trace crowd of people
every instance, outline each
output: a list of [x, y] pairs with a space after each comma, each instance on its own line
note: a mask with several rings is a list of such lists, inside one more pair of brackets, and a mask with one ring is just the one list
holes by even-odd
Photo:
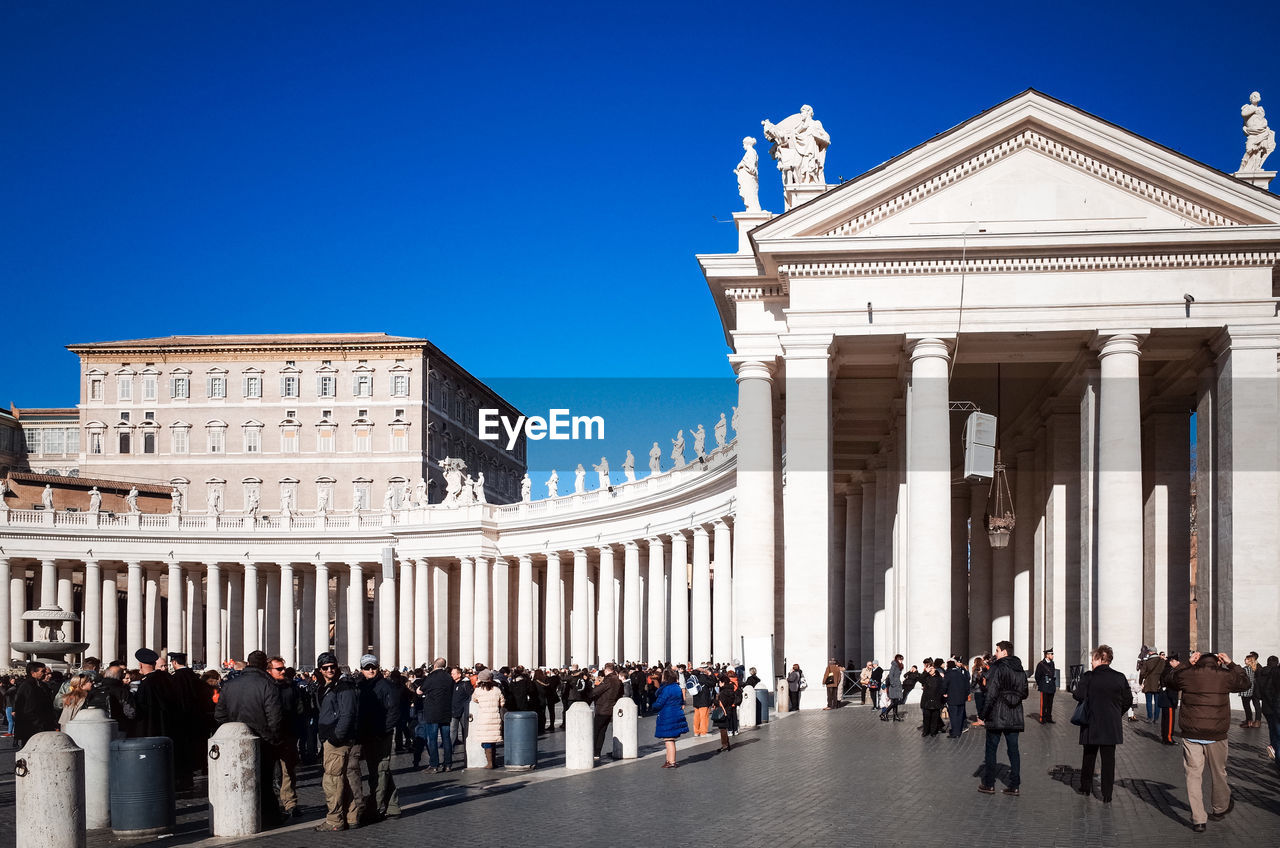
[[[382, 669], [376, 654], [362, 655], [358, 668], [345, 675], [333, 652], [320, 653], [313, 671], [296, 671], [280, 657], [256, 651], [224, 670], [192, 671], [183, 653], [160, 654], [145, 648], [135, 652], [136, 667], [91, 657], [67, 675], [38, 662], [26, 663], [26, 675], [0, 680], [0, 701], [19, 749], [36, 733], [62, 730], [85, 706], [103, 709], [125, 736], [170, 738], [178, 791], [193, 789], [196, 777], [206, 769], [206, 743], [221, 724], [241, 721], [259, 738], [259, 805], [263, 827], [277, 826], [300, 813], [296, 789], [298, 766], [320, 765], [327, 814], [317, 831], [341, 831], [400, 816], [401, 808], [390, 765], [393, 753], [411, 753], [414, 768], [421, 768], [425, 750], [428, 772], [445, 772], [461, 765], [495, 768], [503, 736], [503, 713], [514, 710], [536, 713], [540, 735], [562, 729], [570, 706], [581, 701], [593, 709], [594, 756], [601, 757], [617, 702], [625, 696], [634, 700], [641, 715], [656, 713], [655, 737], [665, 742], [664, 768], [678, 768], [675, 740], [690, 732], [684, 709], [692, 707], [694, 737], [719, 731], [721, 752], [731, 750], [744, 685], [759, 686], [760, 678], [740, 666], [613, 664], [595, 668], [459, 667], [442, 658], [413, 671]], [[468, 738], [483, 751], [484, 763], [469, 764], [465, 757]]]

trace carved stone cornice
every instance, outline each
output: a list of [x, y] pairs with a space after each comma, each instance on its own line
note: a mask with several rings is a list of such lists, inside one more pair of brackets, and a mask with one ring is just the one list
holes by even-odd
[[1272, 267], [1280, 261], [1280, 251], [1221, 251], [1216, 252], [1128, 255], [1102, 255], [972, 258], [963, 261], [955, 258], [937, 259], [807, 263], [781, 265], [779, 272], [795, 278], [910, 276], [972, 274], [1118, 271]]

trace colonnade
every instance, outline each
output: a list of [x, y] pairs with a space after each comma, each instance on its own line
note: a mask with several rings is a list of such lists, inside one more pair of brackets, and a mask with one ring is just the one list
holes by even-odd
[[513, 556], [483, 552], [455, 557], [419, 555], [398, 548], [339, 562], [209, 558], [201, 561], [91, 558], [77, 560], [0, 557], [0, 632], [14, 642], [29, 638], [20, 616], [29, 607], [57, 605], [80, 614], [82, 625], [76, 634], [92, 656], [129, 659], [140, 647], [185, 651], [194, 665], [215, 665], [257, 649], [283, 656], [290, 665], [310, 667], [319, 651], [335, 649], [341, 661], [355, 668], [362, 654], [372, 649], [384, 667], [419, 666], [440, 655], [464, 665], [586, 666], [611, 660], [690, 661], [738, 659], [732, 636], [733, 599], [731, 517], [638, 539]]

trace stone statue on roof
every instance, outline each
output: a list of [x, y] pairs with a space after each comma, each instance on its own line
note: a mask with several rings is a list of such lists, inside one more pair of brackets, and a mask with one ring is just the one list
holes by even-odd
[[98, 513], [101, 509], [102, 496], [96, 486], [93, 486], [89, 494], [89, 502], [88, 511], [92, 513]]
[[1243, 131], [1246, 137], [1246, 145], [1239, 172], [1254, 172], [1263, 170], [1263, 165], [1266, 159], [1275, 148], [1276, 144], [1274, 131], [1270, 129], [1265, 116], [1265, 110], [1260, 105], [1260, 93], [1255, 91], [1251, 93], [1248, 103], [1242, 107]]
[[597, 473], [599, 481], [598, 489], [607, 490], [610, 486], [610, 467], [606, 457], [602, 456], [600, 465], [593, 464], [593, 468]]
[[528, 473], [526, 472], [521, 481], [520, 489], [522, 502], [527, 503], [531, 501], [531, 479]]
[[770, 154], [778, 163], [777, 168], [782, 174], [784, 186], [810, 184], [821, 185], [825, 183], [824, 172], [826, 150], [830, 143], [830, 138], [820, 122], [813, 118], [812, 106], [804, 105], [799, 113], [791, 115], [775, 125], [767, 119], [761, 122], [766, 140], [773, 142]]
[[632, 451], [628, 448], [623, 464], [623, 470], [625, 482], [632, 483], [636, 481], [635, 472], [635, 459]]
[[558, 475], [557, 470], [553, 469], [546, 483], [548, 498], [554, 498], [558, 497]]
[[671, 457], [674, 462], [674, 467], [677, 469], [683, 468], [685, 464], [684, 452], [686, 444], [682, 429], [678, 431], [676, 438], [672, 440], [673, 447], [671, 453]]
[[136, 486], [132, 486], [125, 498], [129, 513], [134, 514], [139, 513], [138, 502], [140, 494]]
[[714, 428], [714, 435], [717, 449], [722, 448], [726, 445], [727, 426], [726, 415], [722, 412]]
[[649, 460], [650, 474], [652, 475], [661, 473], [660, 464], [662, 453], [659, 442], [655, 441], [649, 453]]
[[575, 494], [581, 494], [585, 492], [585, 470], [582, 464], [580, 462], [575, 471], [575, 475], [574, 490]]
[[761, 212], [758, 194], [759, 190], [758, 169], [758, 154], [755, 149], [756, 141], [755, 137], [745, 137], [742, 142], [744, 154], [734, 170], [737, 177], [738, 191], [744, 203], [745, 211], [750, 212]]

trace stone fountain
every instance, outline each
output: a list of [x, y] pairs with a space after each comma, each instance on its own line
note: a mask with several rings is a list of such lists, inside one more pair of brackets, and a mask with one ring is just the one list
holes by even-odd
[[57, 604], [25, 612], [21, 620], [35, 622], [37, 633], [42, 629], [44, 641], [16, 641], [11, 643], [12, 650], [46, 664], [52, 669], [66, 671], [71, 669], [67, 657], [81, 655], [89, 647], [87, 642], [62, 641], [64, 629], [69, 633], [73, 623], [77, 621], [77, 616], [71, 612], [63, 611]]

